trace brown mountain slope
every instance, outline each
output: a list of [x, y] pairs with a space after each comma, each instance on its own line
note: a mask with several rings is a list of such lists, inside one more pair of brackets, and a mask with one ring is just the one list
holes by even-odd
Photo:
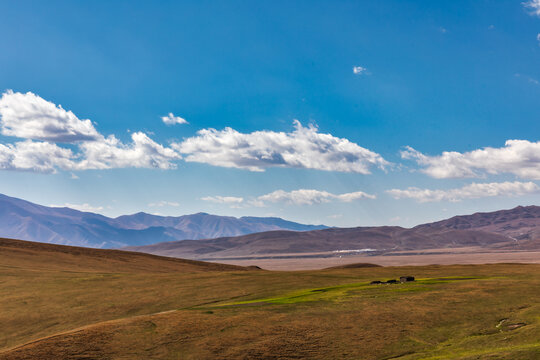
[[0, 264], [5, 267], [18, 268], [30, 268], [34, 270], [60, 270], [106, 272], [110, 271], [119, 272], [193, 272], [245, 270], [245, 268], [237, 266], [163, 257], [154, 255], [116, 250], [107, 250], [48, 244], [18, 240], [0, 238]]
[[189, 240], [160, 243], [148, 246], [130, 247], [126, 249], [168, 256], [196, 259], [223, 259], [227, 258], [282, 254], [302, 254], [328, 252], [344, 250], [373, 250], [379, 253], [402, 251], [466, 247], [478, 247], [486, 249], [511, 250], [540, 250], [540, 206], [520, 206], [513, 209], [455, 217], [445, 220], [417, 226], [411, 229], [387, 226], [377, 227], [335, 228], [298, 233], [287, 231], [272, 231], [236, 237], [226, 237], [193, 241]]
[[414, 229], [448, 229], [471, 230], [477, 230], [500, 234], [510, 237], [515, 240], [519, 247], [523, 249], [536, 249], [540, 248], [540, 206], [519, 206], [513, 209], [484, 213], [476, 213], [471, 215], [457, 216], [444, 220], [428, 224], [419, 225]]
[[482, 247], [499, 246], [513, 243], [512, 239], [502, 235], [473, 230], [435, 229], [428, 228], [412, 229], [407, 229], [399, 227], [361, 227], [357, 228], [337, 228], [305, 232], [277, 231], [259, 233], [236, 237], [225, 237], [216, 239], [198, 240], [188, 240], [162, 243], [146, 246], [125, 248], [129, 250], [139, 251], [162, 255], [196, 259], [216, 259], [236, 257], [245, 257], [264, 254], [301, 254], [338, 251], [343, 250], [388, 252], [397, 251], [478, 246]]

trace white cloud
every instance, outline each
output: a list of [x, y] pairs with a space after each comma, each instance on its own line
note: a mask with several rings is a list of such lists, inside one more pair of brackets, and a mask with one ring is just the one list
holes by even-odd
[[79, 178], [75, 173], [71, 173], [71, 179], [75, 179], [73, 180], [79, 179]]
[[455, 178], [476, 177], [485, 176], [485, 174], [494, 174], [509, 173], [514, 174], [522, 178], [536, 180], [540, 179], [540, 142], [532, 142], [525, 140], [508, 140], [503, 148], [494, 148], [488, 147], [463, 153], [455, 152], [444, 152], [438, 156], [428, 156], [421, 153], [410, 147], [406, 147], [401, 153], [402, 158], [415, 160], [420, 165], [424, 167], [423, 172], [435, 178]]
[[31, 140], [27, 140], [11, 144], [0, 144], [0, 169], [5, 170], [13, 170], [30, 171], [42, 173], [55, 173], [57, 168], [64, 169], [72, 169], [75, 165], [74, 156], [71, 150], [59, 147], [55, 144], [44, 142], [35, 142]]
[[168, 115], [166, 116], [161, 117], [162, 121], [167, 125], [183, 124], [187, 124], [188, 122], [184, 119], [178, 116], [176, 116], [172, 113], [168, 113]]
[[[517, 73], [514, 76], [518, 78], [522, 78], [526, 80], [530, 83], [537, 85], [540, 85], [540, 82], [536, 79], [530, 76], [524, 75]], [[538, 36], [538, 40], [540, 41], [540, 33]]]
[[532, 182], [517, 182], [487, 183], [473, 183], [460, 188], [444, 190], [438, 190], [422, 189], [414, 187], [410, 187], [404, 190], [398, 189], [391, 189], [386, 192], [396, 199], [409, 198], [417, 200], [419, 202], [435, 202], [444, 201], [457, 202], [466, 199], [472, 199], [485, 197], [506, 196], [504, 197], [518, 196], [540, 192], [540, 187]]
[[201, 198], [201, 200], [210, 202], [226, 204], [238, 205], [244, 202], [244, 200], [242, 197], [224, 196], [209, 196]]
[[370, 167], [384, 168], [391, 165], [378, 154], [362, 147], [346, 139], [334, 137], [330, 134], [320, 134], [315, 126], [304, 127], [295, 119], [295, 130], [291, 133], [267, 131], [257, 131], [245, 134], [228, 127], [221, 131], [214, 129], [204, 129], [199, 131], [195, 137], [188, 138], [181, 143], [172, 144], [172, 148], [186, 155], [185, 161], [205, 163], [216, 166], [246, 169], [253, 171], [262, 171], [270, 167], [286, 167], [301, 168], [369, 174]]
[[3, 135], [29, 139], [50, 141], [57, 142], [72, 142], [97, 139], [100, 136], [90, 120], [81, 120], [76, 117], [73, 112], [64, 110], [60, 105], [56, 105], [30, 92], [23, 94], [9, 90], [4, 93], [0, 99], [0, 118], [1, 131]]
[[375, 199], [376, 195], [371, 195], [360, 191], [341, 194], [333, 194], [326, 191], [322, 191], [310, 189], [300, 189], [287, 192], [283, 190], [279, 190], [260, 196], [248, 199], [242, 197], [222, 196], [209, 196], [201, 198], [201, 200], [211, 202], [231, 205], [231, 207], [263, 207], [270, 203], [284, 203], [296, 205], [309, 205], [327, 203], [332, 201], [349, 202], [361, 199]]
[[277, 190], [271, 193], [257, 197], [257, 200], [263, 202], [283, 202], [296, 205], [308, 205], [324, 203], [332, 201], [350, 202], [356, 200], [366, 198], [371, 199], [375, 199], [375, 195], [371, 195], [360, 191], [341, 194], [333, 194], [326, 191], [322, 191], [310, 189], [301, 189], [288, 192], [281, 190]]
[[366, 74], [367, 74], [367, 68], [360, 66], [353, 66], [353, 73], [357, 75]]
[[149, 207], [177, 207], [181, 205], [177, 202], [174, 202], [162, 200], [162, 201], [157, 202], [148, 204]]
[[[345, 139], [319, 133], [315, 126], [304, 127], [295, 120], [295, 130], [291, 133], [264, 131], [242, 134], [228, 127], [221, 131], [213, 129], [203, 129], [195, 136], [167, 147], [155, 142], [146, 133], [138, 132], [131, 134], [131, 143], [123, 143], [113, 135], [104, 136], [95, 129], [90, 120], [80, 120], [74, 114], [32, 93], [18, 93], [8, 90], [0, 99], [1, 134], [20, 137], [27, 141], [0, 145], [0, 169], [54, 172], [59, 169], [70, 171], [135, 167], [170, 169], [177, 167], [175, 161], [182, 159], [181, 153], [187, 154], [186, 161], [202, 162], [217, 166], [240, 168], [263, 172], [267, 167], [290, 167], [369, 174], [372, 167], [384, 168], [391, 165], [379, 155]], [[184, 120], [170, 113], [165, 122], [180, 123]], [[66, 147], [61, 147], [58, 143], [73, 143]]]
[[[57, 169], [70, 170], [104, 169], [134, 167], [169, 169], [176, 167], [175, 161], [182, 158], [175, 150], [156, 143], [144, 133], [136, 132], [131, 135], [132, 140], [131, 144], [124, 144], [113, 135], [106, 137], [97, 132], [90, 120], [80, 120], [72, 113], [30, 92], [23, 94], [7, 90], [0, 99], [0, 118], [1, 134], [23, 138], [28, 140], [7, 144], [0, 144], [0, 169], [32, 171], [46, 173], [55, 173]], [[57, 146], [56, 142], [63, 143], [72, 143], [71, 148]]]
[[521, 3], [525, 6], [525, 7], [530, 9], [530, 14], [533, 15], [540, 16], [540, 0], [531, 0], [529, 1]]
[[[372, 167], [384, 168], [391, 165], [379, 155], [345, 139], [319, 133], [315, 126], [304, 127], [295, 120], [295, 130], [291, 133], [264, 131], [243, 134], [229, 128], [220, 131], [213, 129], [203, 129], [195, 136], [169, 147], [157, 143], [141, 132], [131, 134], [131, 143], [123, 143], [113, 135], [105, 137], [96, 130], [90, 120], [80, 120], [72, 113], [31, 93], [24, 94], [6, 91], [0, 101], [1, 128], [2, 134], [20, 137], [28, 140], [10, 144], [3, 144], [0, 148], [0, 169], [54, 172], [58, 169], [73, 171], [91, 169], [106, 169], [132, 167], [171, 169], [176, 167], [175, 161], [182, 158], [181, 153], [187, 154], [186, 161], [202, 162], [217, 166], [242, 168], [260, 172], [269, 167], [292, 167], [369, 174]], [[170, 113], [166, 121], [180, 123], [179, 118]], [[68, 147], [60, 147], [57, 143], [68, 142], [73, 144]], [[36, 139], [44, 142], [32, 142]]]
[[125, 168], [129, 167], [144, 168], [175, 169], [176, 165], [173, 161], [181, 158], [181, 156], [171, 149], [156, 143], [145, 134], [141, 132], [136, 132], [131, 135], [132, 139], [132, 143], [128, 145], [122, 143], [113, 135], [103, 138], [98, 141], [85, 142], [79, 145], [84, 157], [76, 166], [77, 170], [98, 169]]
[[99, 212], [103, 210], [103, 206], [94, 206], [87, 204], [89, 203], [77, 204], [66, 203], [63, 205], [48, 205], [51, 207], [66, 207], [84, 212]]

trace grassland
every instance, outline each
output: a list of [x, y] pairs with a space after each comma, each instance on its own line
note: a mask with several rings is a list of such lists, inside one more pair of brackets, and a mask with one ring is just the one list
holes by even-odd
[[[277, 272], [169, 259], [147, 255], [42, 245], [0, 240], [0, 359], [344, 359], [540, 359], [540, 265], [510, 264], [396, 267], [342, 268], [313, 271]], [[390, 285], [369, 285], [370, 281], [396, 278], [401, 275], [414, 275], [418, 280], [413, 283]]]

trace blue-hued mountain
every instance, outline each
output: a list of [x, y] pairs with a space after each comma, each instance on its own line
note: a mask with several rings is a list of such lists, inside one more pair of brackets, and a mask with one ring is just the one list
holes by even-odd
[[176, 217], [151, 215], [146, 213], [140, 213], [112, 218], [89, 212], [84, 212], [65, 207], [63, 208], [43, 206], [19, 199], [0, 194], [0, 237], [11, 238], [67, 245], [109, 248], [114, 247], [147, 245], [159, 242], [189, 239], [193, 240], [229, 236], [236, 236], [266, 231], [279, 230], [305, 231], [328, 228], [323, 225], [305, 225], [276, 218], [244, 217], [238, 218], [200, 213]]

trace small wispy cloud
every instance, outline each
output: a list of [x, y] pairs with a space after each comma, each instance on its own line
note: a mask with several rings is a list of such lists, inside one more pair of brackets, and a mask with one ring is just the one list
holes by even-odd
[[445, 28], [441, 26], [440, 28], [439, 26], [439, 31], [444, 34], [448, 32], [449, 31]]
[[69, 174], [71, 175], [71, 179], [75, 179], [73, 180], [79, 179], [79, 176], [78, 176], [74, 173]]
[[[540, 85], [540, 81], [530, 76], [525, 75], [518, 73], [517, 73], [513, 75], [517, 78], [521, 78], [525, 80], [530, 83], [537, 85]], [[540, 33], [537, 38], [540, 42]], [[540, 43], [539, 44], [540, 46]]]
[[226, 196], [208, 196], [201, 198], [201, 200], [216, 203], [227, 204], [238, 205], [244, 202], [244, 198], [240, 197]]
[[66, 207], [80, 211], [85, 212], [99, 212], [105, 209], [101, 206], [93, 206], [87, 203], [80, 204], [76, 204], [66, 203], [62, 205], [56, 205], [52, 204], [48, 206], [52, 207], [56, 207], [61, 208]]
[[489, 183], [474, 183], [458, 188], [443, 190], [422, 189], [414, 187], [410, 187], [406, 189], [393, 189], [385, 191], [396, 199], [408, 198], [413, 199], [421, 203], [428, 202], [438, 202], [443, 201], [458, 202], [467, 199], [474, 199], [488, 197], [504, 196], [505, 197], [519, 196], [536, 193], [540, 193], [540, 187], [532, 182], [522, 182], [517, 181], [513, 182]]
[[153, 203], [149, 203], [148, 206], [151, 207], [177, 207], [181, 205], [178, 202], [164, 201], [165, 200]]
[[172, 113], [168, 113], [168, 115], [166, 116], [161, 117], [162, 121], [167, 125], [183, 124], [187, 124], [188, 123], [184, 118], [177, 116], [176, 116]]
[[332, 201], [349, 202], [361, 199], [376, 199], [375, 195], [368, 194], [362, 191], [339, 194], [335, 194], [325, 191], [310, 189], [301, 189], [288, 192], [283, 190], [277, 190], [271, 193], [257, 197], [257, 201], [266, 202], [282, 202], [295, 205], [310, 205], [324, 203]]
[[[515, 77], [523, 79], [532, 84], [536, 85], [540, 85], [540, 81], [530, 76], [517, 73], [513, 75], [515, 76]], [[538, 34], [537, 39], [538, 37], [538, 41], [540, 41], [540, 34]], [[540, 43], [539, 44], [540, 46]]]
[[531, 0], [529, 1], [523, 2], [522, 4], [524, 7], [529, 9], [529, 13], [532, 15], [540, 16], [540, 0]]
[[281, 203], [291, 205], [311, 205], [332, 202], [330, 201], [346, 202], [346, 203], [362, 199], [376, 199], [375, 195], [369, 194], [361, 191], [339, 194], [334, 194], [329, 192], [312, 189], [300, 189], [291, 191], [277, 190], [270, 193], [259, 196], [246, 199], [242, 197], [226, 196], [209, 196], [201, 198], [201, 200], [216, 203], [227, 204], [234, 208], [245, 207], [264, 207], [270, 203]]
[[362, 66], [353, 66], [353, 73], [357, 75], [359, 75], [368, 74], [367, 70], [368, 69]]

